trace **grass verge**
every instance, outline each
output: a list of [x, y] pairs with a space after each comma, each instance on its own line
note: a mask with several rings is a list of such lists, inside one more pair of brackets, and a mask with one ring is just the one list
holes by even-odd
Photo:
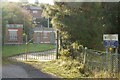
[[18, 61], [9, 60], [8, 58], [4, 58], [3, 56], [2, 61], [2, 65], [7, 65], [16, 63]]
[[100, 72], [90, 70], [88, 67], [83, 64], [82, 64], [79, 62], [75, 60], [69, 59], [70, 60], [65, 60], [60, 59], [56, 60], [47, 62], [25, 62], [29, 64], [30, 64], [38, 69], [43, 71], [44, 72], [54, 75], [55, 75], [60, 78], [68, 78], [68, 80], [71, 78], [78, 78], [76, 79], [81, 78], [85, 78], [83, 79], [90, 78], [112, 78], [112, 79], [114, 78], [119, 78], [120, 80], [120, 75], [119, 73], [117, 77], [116, 76], [112, 76], [111, 77], [110, 72], [102, 71], [98, 71]]

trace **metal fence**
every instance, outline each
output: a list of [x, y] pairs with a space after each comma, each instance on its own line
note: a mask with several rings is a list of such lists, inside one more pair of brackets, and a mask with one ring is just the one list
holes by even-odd
[[14, 29], [10, 28], [6, 28], [5, 36], [3, 38], [3, 57], [10, 57], [12, 59], [25, 61], [24, 60], [30, 61], [31, 59], [31, 61], [36, 60], [53, 60], [59, 57], [55, 54], [59, 52], [55, 52], [58, 51], [58, 48], [56, 48], [58, 44], [58, 39], [55, 38], [58, 38], [56, 31], [50, 31], [51, 30], [50, 28], [44, 29], [49, 30], [49, 31], [42, 31], [42, 32], [40, 31], [41, 29], [40, 30], [36, 32], [34, 30], [34, 33], [29, 35], [28, 35], [24, 33], [23, 35], [23, 30], [22, 28], [18, 29], [20, 28]]
[[[114, 53], [109, 53], [101, 52], [89, 49], [86, 50], [84, 50], [84, 52], [77, 55], [79, 57], [77, 59], [82, 63], [86, 64], [90, 70], [94, 71], [94, 70], [98, 72], [101, 71], [108, 71], [112, 73], [118, 72], [119, 70], [118, 68], [118, 71], [116, 71], [118, 67], [119, 69], [120, 65], [119, 66], [120, 61], [119, 60], [117, 64], [116, 59], [116, 54]], [[118, 54], [118, 58], [120, 58], [120, 54]], [[107, 53], [107, 57], [106, 55]]]
[[[34, 52], [30, 51], [32, 52], [28, 51], [27, 53], [19, 55], [12, 57], [11, 58], [18, 61], [37, 61], [35, 60], [40, 61], [44, 61], [55, 60], [56, 58], [56, 49], [51, 48], [50, 50], [36, 51]], [[37, 48], [38, 48], [38, 47], [37, 46]], [[28, 50], [29, 50], [29, 49], [28, 48]]]
[[11, 44], [7, 45], [9, 44], [4, 44], [3, 47], [3, 57], [10, 57], [12, 59], [20, 61], [25, 61], [25, 60], [29, 61], [40, 60], [40, 61], [45, 60], [52, 60], [56, 59], [56, 45], [50, 44], [37, 44], [32, 43], [28, 44], [27, 45], [25, 44], [19, 44], [15, 45], [17, 44], [12, 45], [14, 44]]

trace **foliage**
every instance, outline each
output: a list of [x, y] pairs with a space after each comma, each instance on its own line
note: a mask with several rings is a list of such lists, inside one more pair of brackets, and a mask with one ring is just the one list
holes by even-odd
[[[95, 66], [96, 65], [95, 63], [91, 65], [87, 66], [89, 65], [84, 64], [79, 61], [74, 59], [74, 60], [71, 58], [70, 57], [68, 58], [62, 56], [61, 59], [53, 60], [54, 61], [42, 62], [37, 61], [39, 62], [25, 62], [31, 64], [32, 66], [40, 70], [40, 71], [43, 70], [41, 71], [46, 72], [50, 74], [55, 75], [58, 79], [58, 77], [61, 78], [68, 78], [68, 80], [73, 80], [73, 78], [76, 79], [74, 78], [78, 79], [78, 78], [82, 79], [82, 78], [86, 80], [89, 80], [89, 78], [111, 78], [111, 79], [115, 78], [119, 78], [119, 76], [113, 73], [103, 70], [97, 71], [99, 70], [94, 69], [90, 69], [91, 66]], [[95, 57], [93, 56], [92, 58], [94, 59]], [[94, 62], [96, 61], [95, 59]], [[111, 75], [112, 74], [114, 75]]]
[[[48, 19], [44, 18], [38, 18], [34, 21], [39, 22], [40, 22], [40, 26], [41, 25], [44, 27], [48, 27]], [[49, 22], [49, 27], [52, 27], [51, 22], [50, 24]], [[50, 22], [50, 18], [49, 21]], [[38, 25], [37, 24], [37, 26], [38, 26]]]
[[61, 54], [64, 56], [69, 57], [70, 55], [71, 54], [69, 49], [65, 49], [61, 51]]
[[38, 62], [29, 63], [32, 65], [37, 68], [41, 70], [41, 66], [42, 67], [42, 71], [55, 75], [58, 77], [63, 78], [68, 78], [68, 79], [69, 80], [69, 78], [84, 78], [86, 79], [84, 80], [88, 80], [85, 78], [88, 78], [88, 79], [91, 78], [109, 78], [113, 79], [111, 78], [116, 78], [116, 76], [111, 76], [110, 72], [102, 71], [102, 70], [98, 72], [94, 70], [93, 72], [90, 68], [89, 70], [89, 67], [84, 64], [81, 64], [79, 61], [70, 59], [63, 59], [65, 60], [61, 59], [58, 59], [58, 60], [47, 62], [40, 63]]
[[69, 45], [67, 49], [62, 49], [60, 53], [64, 56], [69, 57], [71, 56], [73, 59], [76, 59], [78, 54], [83, 52], [83, 48], [84, 49], [82, 45], [80, 45], [76, 42], [72, 43], [71, 45]]
[[78, 43], [84, 46], [88, 46], [90, 48], [96, 48], [97, 45], [98, 47], [98, 42], [101, 42], [100, 38], [101, 38], [103, 31], [104, 28], [102, 26], [102, 19], [101, 19], [103, 14], [99, 12], [103, 11], [102, 10], [102, 9], [99, 3], [86, 3], [89, 5], [82, 4], [82, 6], [80, 2], [78, 6], [73, 6], [69, 5], [73, 3], [71, 3], [57, 3], [53, 6], [50, 6], [46, 8], [46, 14], [52, 18], [52, 22], [53, 26], [59, 30], [60, 31], [61, 31], [62, 38], [63, 40], [63, 44], [66, 43], [66, 44], [70, 44], [76, 41], [78, 41]]
[[[58, 77], [67, 78], [80, 78], [87, 77], [92, 75], [91, 71], [86, 67], [84, 66], [86, 65], [82, 64], [75, 60], [68, 60], [64, 61], [60, 59], [56, 61], [46, 62], [46, 65], [43, 63], [42, 67], [44, 67], [43, 71], [46, 71], [54, 74], [58, 76]], [[48, 64], [49, 66], [50, 67], [47, 66]]]
[[102, 78], [100, 77], [105, 78], [111, 78], [110, 73], [111, 72], [106, 72], [102, 71], [100, 72], [96, 72], [95, 74], [95, 78]]
[[[38, 24], [33, 24], [34, 27], [37, 27], [35, 26], [40, 27], [42, 24], [44, 27], [48, 27], [48, 19], [43, 17], [42, 18], [38, 18], [34, 19], [33, 23], [34, 21]], [[41, 3], [37, 4], [25, 3], [27, 4], [21, 3], [17, 3], [18, 5], [23, 6], [30, 6], [28, 7], [32, 6], [37, 7], [41, 7], [43, 11], [44, 9], [46, 4]], [[52, 27], [51, 23], [50, 22], [50, 27]], [[43, 15], [45, 14], [40, 14]], [[49, 20], [51, 20], [50, 18]], [[42, 11], [42, 13], [43, 13], [43, 12]]]
[[[115, 34], [120, 34], [119, 31], [120, 33], [119, 29], [120, 31], [119, 26], [120, 21], [119, 23], [120, 17], [119, 18], [120, 14], [119, 16], [120, 8], [120, 3], [116, 2], [110, 3], [109, 1], [108, 3], [104, 3], [104, 5], [103, 6], [106, 11], [105, 12], [104, 18], [107, 18], [107, 22], [106, 20], [107, 23], [105, 23], [105, 25], [108, 24], [109, 23], [110, 24], [108, 28], [107, 26], [106, 33]], [[120, 40], [120, 37], [119, 38]]]
[[27, 13], [29, 12], [19, 6], [15, 3], [4, 3], [2, 9], [2, 15], [3, 13], [2, 18], [2, 24], [3, 34], [4, 32], [3, 37], [5, 33], [4, 31], [5, 31], [6, 24], [23, 24], [24, 28], [24, 32], [27, 34], [29, 34], [32, 26], [31, 24], [32, 20], [32, 18], [31, 14]]

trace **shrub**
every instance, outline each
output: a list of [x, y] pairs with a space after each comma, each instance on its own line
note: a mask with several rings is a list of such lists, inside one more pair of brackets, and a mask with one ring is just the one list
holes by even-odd
[[64, 47], [60, 52], [62, 56], [70, 57], [70, 56], [74, 59], [76, 59], [77, 55], [82, 52], [83, 52], [83, 46], [78, 44], [79, 43], [75, 42], [73, 43], [68, 47], [66, 48], [68, 49], [64, 49]]
[[62, 55], [63, 56], [69, 57], [71, 55], [70, 50], [71, 49], [62, 49], [62, 51], [60, 52]]

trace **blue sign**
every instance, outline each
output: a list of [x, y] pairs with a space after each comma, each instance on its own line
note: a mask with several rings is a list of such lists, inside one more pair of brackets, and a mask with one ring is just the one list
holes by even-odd
[[110, 40], [112, 41], [108, 40], [104, 40], [104, 46], [107, 47], [115, 48], [119, 46], [119, 42], [118, 41]]
[[104, 42], [104, 46], [106, 47], [110, 46], [110, 41], [106, 40]]

